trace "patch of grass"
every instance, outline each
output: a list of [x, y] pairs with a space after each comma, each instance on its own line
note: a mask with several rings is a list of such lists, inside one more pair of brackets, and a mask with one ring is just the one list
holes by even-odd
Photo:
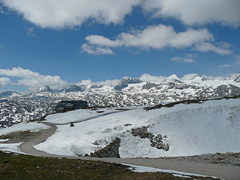
[[[145, 180], [149, 179], [153, 180], [162, 179], [170, 180], [189, 179], [194, 179], [192, 178], [187, 178], [175, 177], [171, 174], [167, 173], [139, 173], [133, 172], [127, 169], [127, 166], [111, 163], [107, 163], [99, 161], [95, 161], [75, 160], [63, 158], [64, 159], [53, 158], [39, 157], [24, 155], [19, 155], [12, 153], [7, 153], [0, 152], [0, 180], [13, 180], [18, 179], [16, 180], [34, 179], [39, 180], [43, 179], [74, 180], [74, 179], [81, 180], [89, 179], [92, 180], [97, 180], [101, 179], [108, 180]], [[210, 179], [208, 178], [196, 178], [199, 179]]]

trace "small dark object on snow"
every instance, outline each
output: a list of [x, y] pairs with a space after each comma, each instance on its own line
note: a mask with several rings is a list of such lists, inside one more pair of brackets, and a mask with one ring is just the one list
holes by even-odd
[[74, 125], [72, 121], [70, 124], [70, 127], [74, 127]]

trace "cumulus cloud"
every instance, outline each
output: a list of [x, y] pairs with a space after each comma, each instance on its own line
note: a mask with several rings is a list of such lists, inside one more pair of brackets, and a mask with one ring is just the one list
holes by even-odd
[[193, 49], [195, 50], [203, 52], [207, 52], [211, 51], [221, 55], [227, 55], [232, 54], [233, 51], [227, 48], [230, 46], [226, 45], [229, 43], [222, 43], [215, 45], [208, 42], [201, 42], [203, 43], [196, 44], [195, 48]]
[[178, 57], [178, 56], [171, 58], [171, 60], [177, 62], [190, 63], [194, 63], [195, 62], [194, 57], [195, 59], [195, 55], [191, 54], [186, 54], [185, 57]]
[[[6, 7], [5, 9], [2, 5], [1, 7], [1, 4], [0, 5], [0, 14], [7, 15], [8, 15], [8, 11]], [[1, 3], [1, 0], [0, 1], [0, 4]]]
[[161, 76], [155, 76], [144, 73], [139, 79], [144, 82], [157, 82], [155, 83], [163, 82], [166, 78], [167, 77]]
[[123, 44], [123, 42], [122, 41], [117, 39], [117, 40], [114, 41], [99, 35], [89, 35], [91, 36], [87, 36], [85, 39], [91, 44], [93, 44], [101, 46], [117, 47], [124, 45]]
[[0, 5], [0, 13], [3, 14], [4, 14], [4, 10]]
[[[16, 11], [20, 14], [27, 20], [43, 28], [66, 28], [80, 25], [86, 21], [89, 20], [100, 23], [107, 24], [111, 23], [118, 24], [123, 22], [126, 15], [130, 15], [136, 6], [141, 6], [144, 12], [152, 13], [154, 17], [172, 17], [181, 20], [184, 24], [191, 25], [201, 25], [212, 22], [220, 22], [221, 24], [239, 27], [240, 25], [240, 0], [180, 0], [182, 1], [176, 0], [101, 0], [100, 2], [96, 0], [22, 0], [0, 0], [1, 3], [12, 10]], [[3, 8], [0, 8], [0, 13], [3, 12]]]
[[127, 14], [131, 14], [133, 7], [139, 5], [142, 0], [101, 0], [101, 2], [94, 0], [32, 0], [0, 0], [3, 4], [5, 6], [23, 15], [24, 18], [34, 24], [39, 26], [43, 28], [57, 28], [55, 29], [64, 28], [68, 28], [70, 27], [79, 26], [87, 20], [90, 19], [97, 22], [105, 24], [113, 23], [116, 24], [122, 23], [124, 18]]
[[185, 58], [179, 57], [174, 57], [170, 60], [177, 62], [191, 63], [194, 63], [196, 61], [194, 59], [183, 57]]
[[121, 81], [117, 79], [113, 80], [109, 80], [98, 82], [92, 82], [92, 81], [88, 79], [89, 80], [83, 80], [80, 82], [76, 84], [81, 85], [96, 85], [111, 86], [115, 86]]
[[240, 0], [180, 0], [182, 1], [176, 0], [145, 0], [143, 4], [143, 9], [147, 12], [152, 13], [156, 17], [170, 17], [175, 18], [181, 20], [184, 24], [191, 25], [203, 25], [207, 23], [215, 22], [219, 22], [224, 25], [228, 25], [238, 27], [240, 26]]
[[81, 47], [82, 52], [86, 52], [86, 53], [95, 55], [106, 54], [104, 55], [109, 54], [114, 54], [114, 53], [111, 49], [107, 48], [99, 47], [90, 46], [87, 44], [83, 44]]
[[18, 77], [23, 79], [18, 80], [18, 84], [20, 85], [24, 85], [32, 89], [43, 86], [49, 86], [52, 88], [56, 89], [62, 87], [66, 85], [66, 81], [64, 81], [58, 76], [53, 76], [45, 75], [47, 76], [42, 75], [37, 72], [34, 72], [27, 69], [24, 69], [20, 67], [15, 67], [11, 69], [0, 69], [0, 75], [3, 75], [13, 77]]
[[1, 77], [0, 80], [0, 88], [10, 85], [11, 85], [11, 80], [10, 79], [5, 77]]
[[228, 64], [224, 64], [226, 65], [221, 65], [218, 67], [223, 68], [230, 67], [230, 65]]
[[113, 86], [115, 86], [121, 81], [117, 79], [114, 80], [108, 80], [99, 82], [100, 85]]
[[[90, 54], [114, 54], [110, 48], [123, 47], [128, 47], [139, 48], [143, 50], [156, 49], [162, 50], [162, 49], [167, 47], [176, 48], [181, 48], [194, 47], [194, 50], [205, 52], [209, 51], [213, 51], [216, 53], [223, 55], [227, 54], [231, 54], [231, 50], [229, 50], [229, 44], [222, 42], [220, 45], [216, 46], [210, 43], [210, 41], [214, 41], [214, 37], [206, 28], [197, 30], [190, 28], [183, 32], [176, 32], [172, 26], [168, 26], [160, 24], [160, 25], [149, 26], [142, 30], [135, 29], [130, 32], [126, 33], [124, 32], [119, 34], [115, 39], [111, 39], [98, 35], [91, 35], [86, 37], [85, 40], [88, 42], [81, 46], [82, 51], [86, 52]], [[98, 49], [102, 47], [104, 49]]]

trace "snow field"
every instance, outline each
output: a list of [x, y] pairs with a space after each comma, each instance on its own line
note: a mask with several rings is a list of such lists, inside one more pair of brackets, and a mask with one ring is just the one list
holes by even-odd
[[42, 129], [47, 129], [51, 127], [46, 125], [45, 125], [41, 123], [32, 122], [26, 123], [27, 122], [22, 122], [20, 123], [19, 123], [7, 128], [4, 128], [0, 129], [0, 136], [3, 135], [15, 132], [22, 131], [28, 131], [28, 130], [32, 132], [37, 132], [41, 130]]
[[[119, 152], [122, 158], [133, 157], [149, 157], [172, 156], [185, 156], [212, 153], [239, 152], [240, 144], [240, 102], [237, 98], [236, 100], [227, 100], [209, 101], [202, 104], [178, 105], [171, 108], [164, 108], [147, 111], [139, 109], [116, 113], [79, 123], [75, 123], [75, 126], [71, 128], [69, 125], [58, 125], [58, 131], [44, 142], [36, 146], [37, 149], [55, 154], [66, 155], [81, 155], [88, 154], [104, 147], [118, 136], [121, 140]], [[143, 139], [132, 136], [130, 129], [149, 125], [148, 132], [165, 136], [164, 142], [169, 144], [170, 147], [168, 151], [160, 150], [150, 146], [150, 142], [148, 138]], [[82, 112], [88, 113], [89, 110], [74, 111], [73, 115], [66, 113], [67, 120], [73, 120], [77, 118], [84, 117]], [[57, 122], [59, 115], [52, 115], [48, 121]]]
[[[138, 109], [134, 108], [128, 111], [120, 111], [113, 108], [93, 110], [78, 110], [65, 113], [51, 115], [47, 117], [47, 122], [58, 124], [56, 132], [44, 142], [35, 146], [35, 148], [49, 153], [63, 155], [82, 155], [89, 154], [104, 147], [118, 137], [121, 141], [119, 151], [121, 158], [134, 157], [150, 157], [173, 156], [186, 156], [212, 153], [239, 152], [240, 146], [240, 103], [239, 99], [230, 99], [228, 100], [222, 100], [208, 101], [201, 104], [190, 104], [188, 105], [180, 104], [170, 108], [164, 108], [146, 111], [139, 107]], [[147, 131], [155, 135], [159, 134], [164, 137], [163, 142], [169, 145], [169, 150], [165, 151], [151, 146], [150, 139], [140, 137], [131, 135], [131, 129], [143, 126], [148, 126]], [[8, 128], [0, 129], [0, 136], [8, 133], [28, 130], [33, 131], [38, 131], [42, 129], [51, 128], [41, 123], [27, 123], [23, 122]], [[20, 151], [18, 148], [19, 144], [10, 144], [4, 143], [5, 139], [0, 139], [0, 149], [6, 151]], [[74, 123], [74, 127], [70, 127], [68, 123], [76, 121], [80, 123]], [[105, 111], [100, 114], [99, 111]], [[66, 123], [65, 125], [59, 125]]]

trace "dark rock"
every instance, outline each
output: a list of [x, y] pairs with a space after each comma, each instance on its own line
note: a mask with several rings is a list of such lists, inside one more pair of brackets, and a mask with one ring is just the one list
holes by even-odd
[[120, 158], [119, 151], [120, 144], [121, 140], [118, 138], [117, 138], [105, 147], [104, 148], [99, 150], [95, 152], [90, 154], [91, 157], [97, 157], [101, 158], [106, 157], [111, 157]]

